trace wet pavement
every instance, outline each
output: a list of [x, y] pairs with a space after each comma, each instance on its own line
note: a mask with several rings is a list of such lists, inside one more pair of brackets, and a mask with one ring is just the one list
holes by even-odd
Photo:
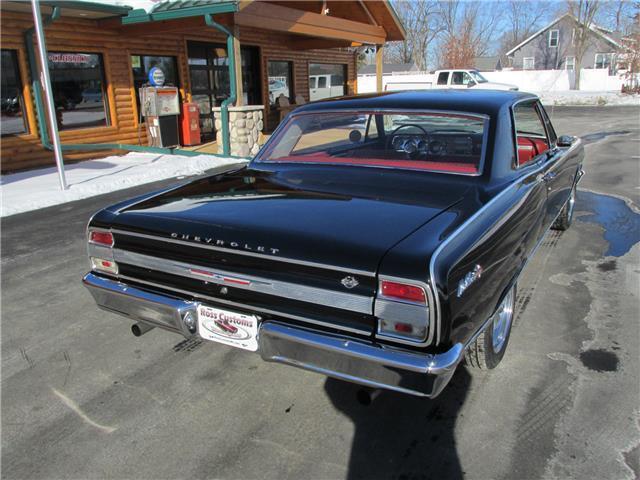
[[154, 189], [149, 186], [2, 220], [2, 478], [272, 478], [497, 479], [532, 478], [631, 479], [639, 476], [640, 308], [639, 185], [640, 129], [638, 108], [555, 108], [551, 113], [558, 134], [588, 135], [586, 173], [580, 184], [573, 226], [564, 233], [550, 231], [519, 283], [516, 320], [505, 359], [497, 370], [479, 374], [461, 366], [442, 395], [431, 401], [383, 391], [366, 406], [356, 400], [359, 387], [292, 368], [262, 362], [256, 355], [201, 341], [186, 341], [157, 329], [138, 339], [130, 335], [128, 322], [98, 310], [79, 281], [86, 268], [84, 233], [87, 220], [94, 211], [123, 197]]

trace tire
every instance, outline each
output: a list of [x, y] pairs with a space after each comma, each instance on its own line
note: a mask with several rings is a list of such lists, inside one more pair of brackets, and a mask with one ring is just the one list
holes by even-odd
[[469, 347], [465, 352], [465, 360], [467, 365], [475, 369], [482, 370], [489, 370], [495, 368], [501, 361], [504, 356], [507, 347], [514, 318], [517, 287], [514, 285], [505, 296], [492, 318], [493, 320]]
[[573, 217], [576, 195], [576, 186], [574, 185], [571, 191], [570, 196], [568, 200], [557, 218], [553, 224], [551, 228], [554, 230], [564, 231], [568, 229], [571, 225]]

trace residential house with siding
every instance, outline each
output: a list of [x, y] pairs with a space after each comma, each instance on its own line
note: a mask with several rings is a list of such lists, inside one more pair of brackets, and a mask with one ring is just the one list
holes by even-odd
[[612, 74], [617, 70], [617, 57], [623, 52], [624, 48], [616, 38], [617, 34], [593, 24], [587, 31], [587, 46], [580, 65], [576, 65], [576, 39], [579, 34], [580, 24], [574, 16], [567, 13], [549, 24], [506, 53], [510, 67], [519, 70], [545, 70], [564, 69], [573, 70], [578, 68], [585, 69], [609, 69]]

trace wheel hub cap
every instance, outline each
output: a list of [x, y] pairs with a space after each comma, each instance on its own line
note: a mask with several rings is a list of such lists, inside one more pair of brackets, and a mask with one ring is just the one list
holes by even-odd
[[511, 289], [502, 302], [494, 316], [492, 337], [493, 343], [493, 349], [495, 353], [501, 352], [505, 344], [511, 324], [513, 315], [514, 297], [513, 289]]

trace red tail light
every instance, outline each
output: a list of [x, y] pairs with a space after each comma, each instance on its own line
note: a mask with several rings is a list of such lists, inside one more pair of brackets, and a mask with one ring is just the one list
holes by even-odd
[[89, 242], [103, 246], [112, 247], [114, 243], [113, 235], [109, 232], [99, 231], [90, 231], [89, 236]]
[[418, 286], [388, 281], [382, 281], [381, 286], [383, 296], [396, 299], [420, 303], [426, 304], [426, 297], [424, 289]]

